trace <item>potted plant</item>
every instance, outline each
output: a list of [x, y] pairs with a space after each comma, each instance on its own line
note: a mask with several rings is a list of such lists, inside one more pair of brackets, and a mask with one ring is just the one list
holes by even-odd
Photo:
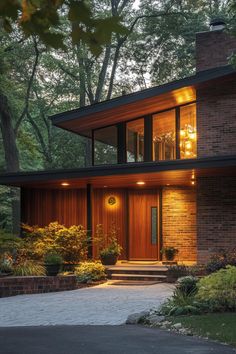
[[98, 245], [99, 253], [100, 258], [103, 265], [115, 265], [122, 251], [122, 248], [118, 242], [116, 234], [117, 234], [115, 226], [113, 224], [108, 234], [104, 234], [103, 227], [100, 223], [99, 225], [97, 225], [95, 241]]
[[100, 251], [100, 258], [103, 265], [115, 265], [121, 253], [122, 249], [122, 247], [118, 244], [117, 239], [113, 239], [111, 243], [106, 247]]
[[163, 247], [161, 251], [161, 254], [164, 254], [165, 258], [168, 262], [173, 262], [173, 261], [175, 257], [178, 253], [178, 249], [177, 249], [173, 247], [167, 246], [169, 247]]
[[44, 261], [45, 261], [46, 274], [49, 276], [55, 276], [59, 273], [61, 265], [62, 265], [63, 261], [62, 257], [57, 253], [53, 252], [54, 253], [50, 253], [46, 254]]

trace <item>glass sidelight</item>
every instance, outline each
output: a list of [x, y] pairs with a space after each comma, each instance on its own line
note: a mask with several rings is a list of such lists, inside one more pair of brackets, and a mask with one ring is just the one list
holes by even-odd
[[158, 211], [157, 207], [151, 207], [151, 243], [152, 245], [156, 245], [157, 243], [158, 224]]

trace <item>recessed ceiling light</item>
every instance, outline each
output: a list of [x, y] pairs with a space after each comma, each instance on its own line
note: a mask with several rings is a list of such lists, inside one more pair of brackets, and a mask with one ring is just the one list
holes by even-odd
[[135, 183], [138, 185], [145, 185], [145, 182], [143, 181], [139, 181]]
[[191, 182], [192, 185], [195, 185], [195, 181], [193, 179]]
[[69, 183], [67, 182], [62, 182], [61, 185], [64, 186], [69, 186]]
[[166, 186], [170, 186], [169, 182], [167, 185], [166, 183]]

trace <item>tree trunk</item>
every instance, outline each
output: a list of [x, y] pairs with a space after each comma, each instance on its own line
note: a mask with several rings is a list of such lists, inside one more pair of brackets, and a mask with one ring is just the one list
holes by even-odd
[[[2, 136], [5, 155], [6, 168], [6, 172], [19, 172], [19, 156], [18, 149], [16, 143], [16, 138], [12, 122], [12, 119], [7, 97], [0, 93], [0, 119]], [[20, 206], [19, 191], [15, 188], [11, 188], [12, 210], [12, 233], [18, 233], [20, 228]]]

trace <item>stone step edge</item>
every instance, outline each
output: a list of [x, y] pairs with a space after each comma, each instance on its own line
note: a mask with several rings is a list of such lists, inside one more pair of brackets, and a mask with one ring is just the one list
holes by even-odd
[[166, 279], [166, 276], [164, 275], [145, 274], [125, 274], [113, 273], [112, 275], [112, 279], [114, 277], [122, 277], [133, 278], [131, 277], [136, 278], [157, 278]]

